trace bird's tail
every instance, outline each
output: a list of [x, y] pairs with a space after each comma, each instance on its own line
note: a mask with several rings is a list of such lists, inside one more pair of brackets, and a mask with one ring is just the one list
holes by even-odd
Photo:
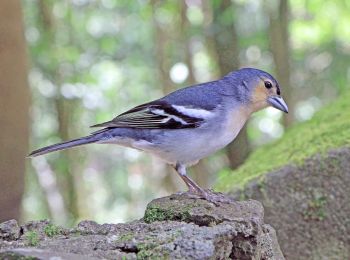
[[44, 147], [34, 151], [29, 154], [28, 157], [34, 157], [52, 152], [60, 150], [68, 149], [69, 148], [87, 144], [94, 143], [98, 141], [98, 137], [97, 139], [95, 135], [91, 135], [68, 141]]

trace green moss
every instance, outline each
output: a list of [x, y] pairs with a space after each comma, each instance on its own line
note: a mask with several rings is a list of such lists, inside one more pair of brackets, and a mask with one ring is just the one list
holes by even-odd
[[34, 231], [28, 231], [25, 235], [26, 244], [29, 246], [37, 246], [39, 242], [39, 238], [38, 234]]
[[182, 221], [186, 220], [186, 219], [190, 218], [190, 209], [194, 207], [194, 205], [190, 205], [186, 206], [179, 211], [179, 210], [175, 211], [170, 208], [164, 208], [158, 207], [154, 205], [150, 205], [152, 206], [147, 207], [144, 218], [145, 223], [151, 223], [155, 221], [173, 220]]
[[153, 253], [152, 250], [153, 249], [157, 246], [153, 244], [147, 244], [141, 243], [137, 245], [137, 249], [139, 250], [137, 254], [137, 259], [152, 259], [149, 257], [151, 257]]
[[146, 236], [143, 241], [137, 244], [137, 259], [170, 259], [170, 253], [169, 248], [162, 246], [165, 244], [174, 243], [177, 238], [183, 235], [183, 231], [179, 229], [177, 230], [176, 230], [168, 236], [164, 237], [164, 234], [159, 237], [150, 236]]
[[322, 197], [315, 198], [309, 201], [308, 206], [308, 207], [303, 213], [303, 218], [306, 220], [315, 220], [320, 221], [324, 220], [326, 216], [326, 212], [325, 207], [327, 202], [327, 198], [324, 196], [320, 196]]
[[164, 250], [161, 247], [160, 249], [156, 243], [141, 243], [137, 245], [137, 249], [139, 250], [137, 254], [137, 259], [170, 259], [169, 254], [169, 252]]
[[119, 237], [118, 241], [123, 242], [131, 240], [134, 236], [135, 235], [131, 232], [127, 232], [129, 233], [123, 234]]
[[334, 102], [319, 111], [311, 120], [297, 125], [288, 130], [283, 137], [276, 142], [264, 146], [253, 152], [244, 164], [240, 168], [235, 171], [226, 170], [220, 174], [216, 189], [223, 191], [230, 191], [243, 188], [245, 184], [263, 174], [280, 168], [288, 164], [301, 165], [305, 159], [316, 154], [323, 154], [330, 149], [350, 145], [350, 91]]
[[45, 234], [49, 237], [52, 237], [56, 235], [60, 234], [61, 230], [60, 227], [58, 227], [52, 224], [48, 224], [44, 229]]

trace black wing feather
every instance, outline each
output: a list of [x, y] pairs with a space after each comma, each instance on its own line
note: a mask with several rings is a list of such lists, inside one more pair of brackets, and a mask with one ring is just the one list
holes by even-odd
[[[129, 110], [119, 115], [110, 121], [92, 126], [93, 127], [105, 127], [109, 128], [122, 127], [132, 128], [147, 129], [170, 129], [193, 128], [198, 127], [204, 119], [189, 116], [182, 113], [178, 111], [170, 104], [165, 101], [161, 100], [155, 101], [140, 105]], [[163, 113], [156, 113], [160, 111]]]

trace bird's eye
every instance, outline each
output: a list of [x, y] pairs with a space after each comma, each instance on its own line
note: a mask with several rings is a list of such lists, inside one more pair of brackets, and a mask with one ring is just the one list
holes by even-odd
[[266, 88], [268, 89], [272, 88], [272, 83], [268, 81], [265, 81], [264, 83]]

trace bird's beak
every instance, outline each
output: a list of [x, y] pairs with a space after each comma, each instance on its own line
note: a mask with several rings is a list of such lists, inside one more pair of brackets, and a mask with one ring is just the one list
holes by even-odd
[[286, 113], [288, 113], [288, 107], [286, 103], [285, 102], [282, 97], [276, 96], [270, 96], [272, 97], [268, 97], [268, 103], [273, 107]]

